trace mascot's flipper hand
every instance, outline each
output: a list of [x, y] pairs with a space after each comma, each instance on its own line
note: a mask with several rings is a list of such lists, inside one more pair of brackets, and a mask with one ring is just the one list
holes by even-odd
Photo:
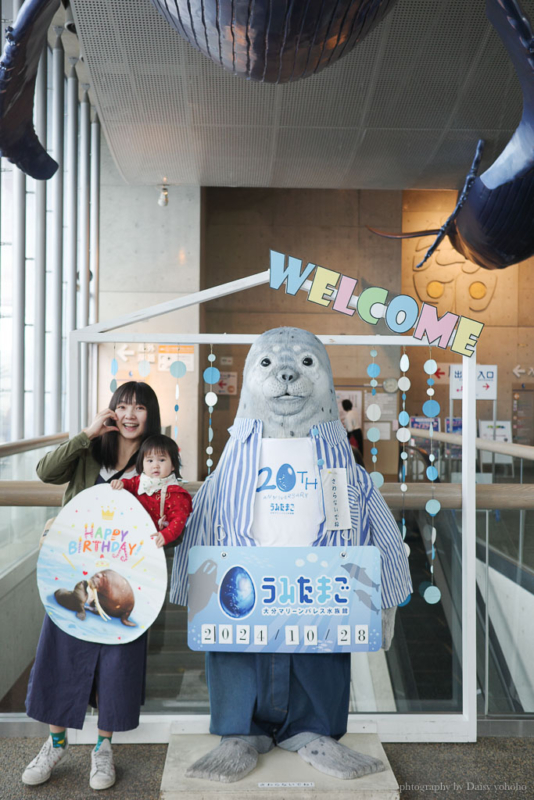
[[382, 649], [386, 651], [390, 648], [394, 633], [395, 621], [395, 615], [397, 610], [397, 606], [389, 608], [382, 608]]
[[216, 781], [227, 783], [239, 781], [255, 768], [258, 758], [258, 751], [250, 744], [240, 738], [229, 738], [223, 740], [218, 746], [195, 762], [186, 772], [186, 777]]
[[216, 580], [217, 572], [217, 564], [209, 558], [199, 567], [195, 573], [189, 576], [188, 602], [191, 619], [208, 605], [212, 595], [218, 589]]

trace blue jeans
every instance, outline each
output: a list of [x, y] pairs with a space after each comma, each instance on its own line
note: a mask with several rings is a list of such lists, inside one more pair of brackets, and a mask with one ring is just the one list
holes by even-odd
[[350, 654], [263, 654], [209, 652], [206, 656], [206, 668], [211, 710], [210, 732], [223, 737], [242, 738], [249, 741], [261, 754], [269, 751], [275, 744], [285, 749], [294, 751], [320, 736], [327, 736], [337, 740], [345, 734], [347, 727], [350, 684]]

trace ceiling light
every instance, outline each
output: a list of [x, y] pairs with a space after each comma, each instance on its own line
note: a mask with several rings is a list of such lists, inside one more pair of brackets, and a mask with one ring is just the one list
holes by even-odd
[[161, 188], [161, 192], [158, 199], [158, 205], [161, 207], [166, 207], [168, 204], [168, 188], [165, 184]]
[[67, 31], [71, 33], [76, 35], [76, 26], [70, 4], [66, 7], [64, 27]]

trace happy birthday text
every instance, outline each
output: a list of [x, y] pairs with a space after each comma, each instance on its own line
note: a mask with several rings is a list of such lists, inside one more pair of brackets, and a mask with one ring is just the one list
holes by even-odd
[[68, 554], [109, 554], [114, 558], [118, 558], [122, 561], [126, 561], [131, 557], [138, 556], [143, 545], [143, 540], [139, 543], [131, 543], [126, 540], [129, 534], [128, 530], [95, 527], [94, 523], [85, 525], [83, 536], [79, 536], [77, 540], [71, 540], [68, 545]]

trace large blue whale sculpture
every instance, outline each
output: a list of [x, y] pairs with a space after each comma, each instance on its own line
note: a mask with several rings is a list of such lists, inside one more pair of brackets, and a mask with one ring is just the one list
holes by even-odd
[[299, 80], [317, 73], [351, 51], [385, 16], [398, 0], [339, 0], [328, 2], [321, 0], [224, 0], [151, 0], [153, 4], [179, 33], [194, 47], [235, 75], [256, 81], [276, 84]]
[[418, 266], [422, 266], [435, 250], [444, 237], [448, 236], [454, 248], [467, 259], [486, 269], [500, 269], [520, 262], [534, 255], [534, 38], [531, 24], [523, 13], [518, 0], [486, 0], [486, 14], [501, 38], [517, 72], [523, 95], [523, 112], [521, 122], [505, 149], [490, 168], [477, 178], [476, 174], [482, 153], [483, 142], [479, 142], [476, 156], [455, 210], [441, 229], [399, 234], [385, 234], [372, 229], [374, 233], [391, 238], [412, 238], [435, 234], [437, 238]]
[[[396, 0], [339, 0], [329, 3], [319, 0], [294, 1], [274, 0], [151, 0], [168, 21], [193, 45], [234, 74], [254, 80], [275, 83], [301, 79], [319, 71], [351, 50], [393, 6]], [[426, 258], [430, 255], [444, 236], [448, 236], [455, 249], [474, 263], [489, 269], [503, 268], [534, 255], [534, 39], [531, 26], [517, 0], [486, 0], [487, 16], [503, 41], [517, 72], [523, 93], [524, 107], [521, 123], [505, 149], [493, 165], [479, 178], [476, 174], [481, 155], [481, 144], [454, 213], [440, 230], [401, 234], [381, 234], [397, 238], [435, 233], [438, 237]], [[4, 54], [0, 63], [0, 152], [36, 179], [48, 179], [58, 166], [40, 145], [33, 129], [32, 111], [35, 80], [39, 58], [45, 43], [47, 29], [60, 0], [25, 0], [13, 28], [9, 28]]]
[[[388, 12], [398, 0], [337, 0], [333, 3], [322, 0], [304, 0], [300, 2], [281, 0], [152, 0], [155, 7], [186, 40], [213, 60], [238, 76], [268, 83], [282, 83], [306, 77], [323, 69], [351, 50]], [[34, 131], [32, 117], [34, 91], [39, 59], [45, 45], [48, 28], [61, 0], [25, 0], [13, 27], [7, 27], [6, 44], [0, 66], [0, 152], [34, 179], [49, 179], [56, 171], [58, 165], [40, 145]]]

